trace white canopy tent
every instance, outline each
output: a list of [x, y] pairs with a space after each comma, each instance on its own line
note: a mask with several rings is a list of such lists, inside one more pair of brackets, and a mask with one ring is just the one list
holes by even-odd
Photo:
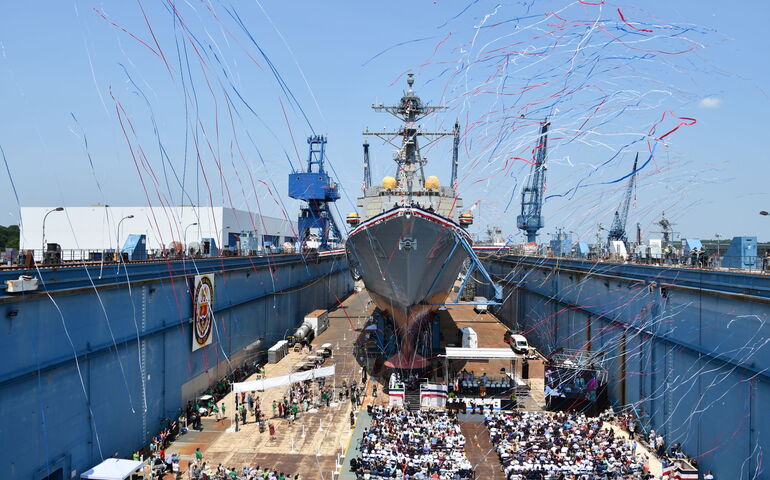
[[523, 358], [523, 355], [515, 353], [511, 348], [472, 348], [446, 347], [446, 353], [439, 356], [444, 358], [444, 378], [448, 387], [450, 381], [449, 368], [449, 362], [452, 360], [510, 360], [510, 365], [509, 373], [515, 372], [515, 366], [517, 359]]
[[335, 365], [315, 369], [272, 378], [255, 380], [246, 382], [233, 383], [233, 391], [237, 393], [253, 391], [263, 391], [266, 389], [289, 385], [295, 383], [307, 380], [335, 375]]
[[140, 461], [110, 458], [105, 460], [100, 464], [81, 474], [81, 479], [98, 480], [123, 480], [127, 479], [134, 473], [141, 470], [143, 463]]
[[516, 353], [509, 348], [471, 348], [447, 347], [445, 354], [441, 356], [451, 360], [456, 359], [507, 359], [514, 360], [523, 356]]

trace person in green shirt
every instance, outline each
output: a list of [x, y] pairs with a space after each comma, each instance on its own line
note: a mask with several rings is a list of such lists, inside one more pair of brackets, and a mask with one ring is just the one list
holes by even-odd
[[139, 461], [140, 458], [139, 455], [138, 451], [135, 451], [133, 454], [133, 460], [135, 461]]
[[225, 404], [224, 401], [221, 405], [221, 412], [222, 418], [226, 418], [225, 413]]
[[212, 414], [215, 416], [217, 423], [220, 419], [219, 414], [219, 410], [216, 404], [212, 407]]
[[196, 448], [196, 449], [195, 455], [196, 461], [200, 466], [203, 457], [202, 453], [200, 450], [200, 448]]

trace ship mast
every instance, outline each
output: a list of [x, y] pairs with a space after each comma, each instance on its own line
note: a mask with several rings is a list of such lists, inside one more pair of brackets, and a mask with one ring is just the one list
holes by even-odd
[[[418, 137], [433, 137], [426, 146], [431, 144], [443, 137], [455, 135], [457, 131], [445, 132], [424, 132], [417, 123], [431, 113], [447, 108], [443, 106], [426, 106], [413, 90], [414, 75], [410, 73], [407, 79], [408, 88], [397, 106], [386, 106], [382, 104], [376, 104], [371, 107], [376, 111], [383, 111], [391, 114], [403, 122], [402, 128], [396, 132], [366, 132], [362, 134], [376, 136], [396, 148], [394, 160], [397, 164], [396, 177], [400, 189], [405, 189], [411, 204], [414, 188], [423, 189], [425, 183], [424, 166], [428, 160], [421, 155]], [[394, 137], [402, 137], [401, 146], [393, 143]]]

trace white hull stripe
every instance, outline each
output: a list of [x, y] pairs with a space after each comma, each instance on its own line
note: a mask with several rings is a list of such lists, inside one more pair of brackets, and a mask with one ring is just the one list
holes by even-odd
[[468, 232], [450, 220], [435, 214], [419, 209], [408, 207], [402, 207], [395, 210], [392, 210], [371, 218], [360, 225], [357, 228], [350, 232], [349, 237], [351, 237], [359, 232], [372, 226], [396, 216], [402, 216], [408, 213], [425, 218], [429, 220], [462, 233], [470, 243], [472, 240]]
[[323, 251], [319, 253], [320, 258], [321, 257], [333, 255], [337, 255], [345, 253], [345, 249], [337, 249], [335, 250]]

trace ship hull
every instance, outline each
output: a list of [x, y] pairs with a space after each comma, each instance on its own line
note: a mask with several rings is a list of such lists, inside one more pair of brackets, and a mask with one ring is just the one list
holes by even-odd
[[460, 243], [460, 237], [470, 241], [468, 234], [455, 223], [439, 215], [417, 208], [401, 207], [371, 218], [351, 232], [346, 243], [346, 252], [353, 267], [361, 277], [371, 297], [378, 307], [393, 319], [399, 339], [399, 354], [388, 360], [387, 365], [396, 368], [420, 368], [426, 366], [426, 361], [414, 351], [416, 342], [424, 337], [422, 327], [430, 312], [438, 308], [438, 304], [446, 300], [468, 255]]

